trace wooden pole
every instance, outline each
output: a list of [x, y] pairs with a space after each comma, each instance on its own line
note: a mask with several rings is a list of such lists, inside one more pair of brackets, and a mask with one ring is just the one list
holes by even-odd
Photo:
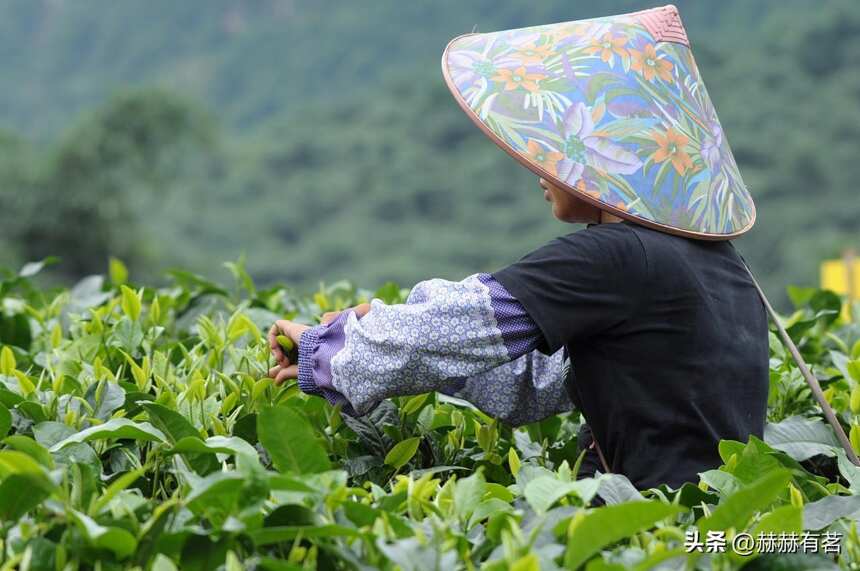
[[796, 346], [780, 322], [778, 317], [758, 283], [747, 266], [745, 266], [749, 275], [778, 331], [783, 342], [787, 347], [799, 369], [810, 387], [814, 397], [820, 406], [827, 420], [833, 428], [840, 443], [845, 451], [848, 458], [854, 465], [860, 466], [860, 462], [852, 447], [849, 439], [824, 396], [819, 383], [809, 369]]

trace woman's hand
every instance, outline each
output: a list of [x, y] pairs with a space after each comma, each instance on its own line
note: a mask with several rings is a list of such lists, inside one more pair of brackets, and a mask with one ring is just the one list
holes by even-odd
[[[272, 353], [278, 363], [278, 365], [269, 370], [269, 377], [274, 379], [276, 384], [280, 385], [287, 380], [298, 377], [298, 363], [291, 363], [277, 339], [280, 334], [289, 338], [297, 349], [300, 343], [302, 333], [307, 330], [309, 326], [285, 320], [278, 320], [271, 328], [268, 335], [268, 339]], [[369, 312], [371, 307], [367, 302], [344, 311], [354, 311], [357, 317], [361, 318]], [[321, 324], [326, 325], [335, 320], [343, 311], [325, 313], [321, 319]]]
[[343, 311], [327, 312], [322, 315], [321, 320], [321, 324], [326, 325], [333, 321], [345, 311], [354, 311], [359, 319], [365, 315], [370, 311], [371, 307], [369, 303], [363, 303], [351, 308]]
[[278, 364], [269, 371], [269, 376], [274, 379], [276, 384], [280, 385], [287, 379], [298, 377], [298, 363], [291, 363], [277, 339], [278, 336], [283, 335], [290, 339], [295, 347], [299, 345], [302, 333], [307, 330], [309, 326], [292, 322], [287, 320], [278, 320], [273, 325], [269, 332], [268, 337], [270, 348]]

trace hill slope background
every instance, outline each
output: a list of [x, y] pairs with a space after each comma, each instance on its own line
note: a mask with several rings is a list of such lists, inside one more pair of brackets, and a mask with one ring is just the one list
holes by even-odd
[[[552, 220], [533, 177], [492, 145], [464, 117], [443, 86], [439, 66], [440, 53], [450, 38], [475, 28], [485, 31], [644, 9], [654, 4], [633, 1], [516, 3], [440, 1], [345, 3], [277, 0], [119, 3], [48, 0], [10, 0], [0, 26], [0, 160], [0, 263], [12, 264], [49, 254], [62, 255], [61, 275], [68, 278], [104, 269], [109, 254], [125, 258], [134, 275], [148, 278], [175, 264], [206, 274], [218, 272], [219, 262], [246, 254], [249, 270], [261, 281], [287, 280], [305, 288], [344, 277], [371, 286], [392, 278], [406, 284], [432, 276], [454, 278], [500, 267], [550, 238], [574, 229]], [[815, 282], [818, 262], [857, 242], [860, 205], [853, 185], [860, 179], [860, 6], [854, 0], [733, 2], [678, 2], [701, 69], [743, 173], [760, 207], [757, 227], [737, 244], [774, 294], [786, 283]]]

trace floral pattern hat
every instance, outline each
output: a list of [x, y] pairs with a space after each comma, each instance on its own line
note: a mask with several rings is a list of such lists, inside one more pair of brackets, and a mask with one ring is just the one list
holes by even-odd
[[731, 239], [749, 231], [755, 220], [755, 206], [742, 178], [694, 60], [677, 9], [672, 5], [631, 14], [488, 33], [465, 34], [450, 41], [442, 57], [443, 77], [460, 106], [486, 135], [530, 170], [597, 207], [618, 216], [662, 231], [702, 239]]

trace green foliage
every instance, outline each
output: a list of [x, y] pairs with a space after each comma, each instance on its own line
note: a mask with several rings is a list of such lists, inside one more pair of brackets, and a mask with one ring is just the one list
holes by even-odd
[[597, 509], [589, 513], [575, 516], [570, 525], [568, 544], [564, 559], [565, 567], [576, 569], [604, 547], [634, 534], [641, 530], [653, 527], [656, 522], [680, 511], [677, 507], [659, 502], [641, 502], [635, 501]]
[[384, 463], [397, 469], [408, 463], [416, 453], [421, 440], [420, 437], [412, 437], [395, 444], [385, 456]]
[[[369, 415], [355, 419], [298, 390], [294, 380], [278, 388], [264, 375], [273, 362], [261, 332], [281, 316], [313, 324], [321, 314], [365, 302], [374, 294], [343, 283], [322, 287], [311, 299], [296, 297], [281, 285], [259, 290], [237, 263], [230, 266], [236, 287], [225, 287], [188, 272], [172, 271], [173, 283], [161, 288], [129, 283], [117, 260], [110, 263], [111, 280], [89, 278], [70, 290], [37, 288], [32, 281], [44, 264], [33, 264], [0, 280], [0, 304], [25, 321], [32, 334], [24, 344], [0, 338], [0, 563], [4, 568], [271, 569], [363, 569], [479, 568], [483, 569], [648, 568], [662, 562], [699, 568], [737, 569], [750, 559], [736, 554], [686, 553], [685, 535], [695, 532], [799, 533], [802, 529], [844, 533], [840, 563], [845, 569], [860, 563], [860, 543], [854, 522], [860, 517], [860, 469], [849, 464], [829, 428], [815, 411], [809, 395], [794, 388], [795, 368], [779, 345], [771, 347], [772, 405], [765, 440], [719, 443], [724, 465], [702, 474], [700, 483], [638, 491], [620, 474], [576, 479], [575, 439], [580, 420], [576, 412], [514, 430], [463, 403], [433, 394], [385, 400]], [[794, 331], [839, 417], [848, 426], [860, 420], [850, 404], [859, 330], [827, 315], [819, 302], [827, 293], [799, 297], [794, 323], [814, 322]], [[397, 304], [406, 293], [390, 283], [377, 293]], [[594, 508], [595, 497], [608, 505]]]
[[301, 474], [322, 472], [328, 470], [330, 466], [325, 449], [317, 441], [311, 426], [302, 418], [300, 413], [285, 407], [269, 407], [262, 410], [257, 419], [258, 434], [261, 443], [271, 455], [273, 464], [280, 472], [295, 472]]

